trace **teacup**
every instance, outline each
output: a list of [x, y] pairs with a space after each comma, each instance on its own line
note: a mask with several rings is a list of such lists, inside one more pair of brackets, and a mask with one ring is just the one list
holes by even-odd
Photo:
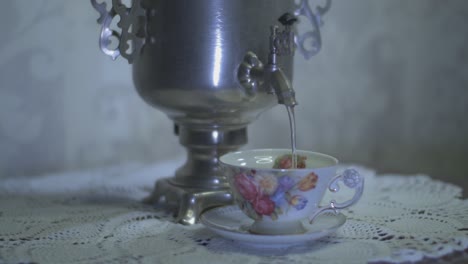
[[[291, 168], [292, 158], [291, 149], [256, 149], [229, 153], [220, 157], [220, 164], [229, 183], [235, 202], [247, 216], [253, 219], [254, 223], [250, 226], [249, 231], [253, 233], [275, 235], [303, 233], [307, 231], [303, 224], [304, 220], [312, 223], [317, 216], [326, 212], [338, 213], [338, 210], [351, 206], [359, 200], [363, 192], [364, 180], [355, 169], [347, 169], [337, 175], [335, 170], [339, 160], [331, 156], [315, 152], [298, 150], [296, 158], [297, 168]], [[341, 180], [347, 187], [355, 189], [354, 196], [346, 202], [338, 203], [333, 200], [323, 207], [319, 206], [327, 189], [333, 192], [339, 191], [338, 184]]]

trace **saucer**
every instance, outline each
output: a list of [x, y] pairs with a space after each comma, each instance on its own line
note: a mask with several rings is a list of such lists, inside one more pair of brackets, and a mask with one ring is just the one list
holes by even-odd
[[345, 223], [346, 218], [342, 213], [336, 214], [328, 213], [320, 215], [314, 220], [313, 224], [309, 224], [308, 221], [304, 221], [303, 225], [307, 231], [301, 234], [279, 235], [274, 235], [254, 234], [249, 232], [248, 228], [252, 225], [254, 221], [246, 216], [237, 206], [225, 206], [209, 210], [202, 214], [200, 218], [201, 223], [214, 232], [225, 238], [231, 239], [237, 242], [254, 247], [279, 247], [290, 246], [316, 240], [334, 232]]

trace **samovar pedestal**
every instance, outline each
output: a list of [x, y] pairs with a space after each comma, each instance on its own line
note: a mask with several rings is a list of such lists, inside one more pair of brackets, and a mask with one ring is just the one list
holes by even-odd
[[223, 188], [218, 190], [184, 187], [176, 186], [171, 182], [171, 178], [166, 178], [157, 181], [154, 189], [151, 195], [143, 201], [150, 204], [156, 209], [169, 210], [174, 213], [175, 222], [186, 225], [195, 224], [201, 213], [207, 209], [232, 203], [232, 198], [227, 189]]
[[145, 199], [145, 202], [151, 204], [157, 208], [174, 212], [175, 221], [184, 224], [194, 224], [204, 210], [218, 206], [230, 204], [233, 202], [226, 179], [219, 170], [218, 162], [218, 158], [226, 153], [234, 151], [243, 145], [247, 143], [247, 132], [245, 127], [232, 130], [224, 130], [213, 128], [206, 128], [180, 125], [176, 131], [179, 136], [181, 144], [187, 148], [188, 155], [186, 163], [176, 171], [175, 176], [158, 180], [151, 195]]

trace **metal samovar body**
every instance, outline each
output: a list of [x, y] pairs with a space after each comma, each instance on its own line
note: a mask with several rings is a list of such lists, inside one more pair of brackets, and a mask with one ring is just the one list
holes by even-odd
[[[320, 16], [328, 10], [329, 4], [312, 12], [306, 0], [298, 6], [291, 0], [133, 0], [130, 7], [123, 4], [121, 0], [113, 0], [111, 9], [107, 8], [106, 2], [90, 1], [101, 14], [98, 22], [103, 25], [100, 40], [101, 50], [114, 59], [120, 55], [133, 64], [133, 80], [138, 93], [147, 103], [164, 112], [174, 121], [176, 133], [182, 145], [187, 148], [188, 156], [186, 163], [177, 170], [174, 177], [158, 180], [149, 201], [155, 205], [175, 209], [177, 221], [186, 224], [194, 223], [202, 211], [210, 207], [231, 203], [231, 196], [227, 189], [227, 183], [218, 168], [218, 157], [247, 143], [247, 125], [253, 121], [264, 111], [279, 103], [295, 105], [294, 91], [288, 80], [292, 80], [293, 54], [297, 43], [305, 57], [314, 55], [320, 48]], [[315, 30], [300, 36], [295, 36], [292, 25], [300, 15], [307, 17]], [[118, 23], [119, 31], [111, 29], [111, 21], [117, 17], [121, 18]], [[114, 49], [109, 48], [112, 37], [119, 39], [119, 46]], [[305, 48], [306, 39], [312, 40], [312, 47]]]

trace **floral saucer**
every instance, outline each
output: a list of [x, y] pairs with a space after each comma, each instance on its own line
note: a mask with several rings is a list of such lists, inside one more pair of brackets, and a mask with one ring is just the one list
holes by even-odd
[[307, 220], [303, 222], [306, 232], [301, 234], [281, 235], [263, 235], [250, 233], [248, 229], [253, 224], [253, 220], [248, 217], [236, 206], [225, 206], [209, 210], [202, 214], [200, 218], [201, 223], [214, 232], [221, 236], [249, 246], [258, 247], [283, 247], [291, 246], [311, 241], [316, 240], [334, 232], [345, 223], [346, 217], [340, 213], [338, 214], [326, 213], [319, 216], [314, 220], [313, 224], [309, 224]]

